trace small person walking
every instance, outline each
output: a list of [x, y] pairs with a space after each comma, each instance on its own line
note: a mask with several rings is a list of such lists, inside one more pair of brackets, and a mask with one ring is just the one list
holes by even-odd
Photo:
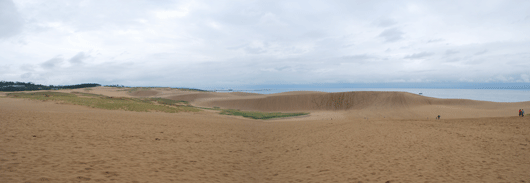
[[520, 109], [519, 111], [519, 115], [521, 118], [522, 113], [522, 109]]
[[437, 118], [438, 121], [440, 119], [440, 115], [438, 115]]

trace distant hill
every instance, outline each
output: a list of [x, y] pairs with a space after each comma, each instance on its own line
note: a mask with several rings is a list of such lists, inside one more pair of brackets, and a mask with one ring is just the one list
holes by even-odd
[[94, 83], [86, 83], [74, 85], [60, 85], [56, 86], [52, 85], [46, 85], [36, 84], [29, 82], [28, 83], [22, 82], [2, 81], [0, 81], [0, 91], [21, 91], [42, 90], [49, 90], [68, 89], [72, 89], [83, 88], [101, 86], [100, 84]]

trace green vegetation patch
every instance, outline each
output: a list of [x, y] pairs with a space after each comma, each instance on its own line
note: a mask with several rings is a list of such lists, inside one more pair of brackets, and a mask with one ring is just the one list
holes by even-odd
[[209, 91], [200, 89], [188, 88], [174, 88], [182, 91], [190, 91], [205, 92], [211, 92]]
[[188, 102], [186, 101], [179, 100], [179, 101], [169, 99], [161, 98], [148, 98], [148, 100], [157, 102], [157, 103], [166, 105], [179, 106], [185, 105], [186, 106], [190, 106]]
[[[119, 97], [109, 97], [100, 95], [83, 93], [72, 93], [50, 92], [35, 92], [33, 93], [12, 93], [8, 94], [8, 97], [21, 98], [26, 98], [35, 100], [48, 101], [60, 101], [71, 104], [87, 106], [95, 108], [107, 109], [112, 110], [121, 110], [143, 112], [155, 111], [171, 113], [182, 112], [197, 112], [201, 110], [193, 107], [187, 106], [182, 106], [174, 105], [170, 106], [166, 105], [160, 105], [155, 103], [150, 99], [142, 99]], [[80, 98], [78, 95], [85, 96]]]
[[199, 107], [197, 108], [208, 110], [215, 110], [220, 111], [223, 110], [219, 107], [208, 108], [206, 107]]
[[101, 86], [100, 84], [94, 83], [88, 83], [73, 85], [67, 85], [59, 86], [49, 85], [49, 86], [31, 83], [31, 82], [26, 83], [22, 82], [2, 81], [0, 81], [0, 91], [22, 91], [43, 90], [49, 90], [70, 89], [74, 89], [81, 88], [94, 87]]
[[220, 114], [229, 115], [241, 116], [249, 118], [258, 119], [267, 119], [278, 118], [289, 117], [305, 115], [310, 114], [308, 113], [285, 113], [275, 112], [273, 113], [261, 112], [243, 111], [231, 109], [221, 110]]
[[79, 96], [92, 97], [106, 97], [106, 96], [98, 94], [86, 93], [76, 92], [72, 92], [70, 93], [75, 94]]
[[131, 93], [137, 91], [149, 90], [152, 88], [148, 87], [135, 87], [128, 89], [128, 92]]

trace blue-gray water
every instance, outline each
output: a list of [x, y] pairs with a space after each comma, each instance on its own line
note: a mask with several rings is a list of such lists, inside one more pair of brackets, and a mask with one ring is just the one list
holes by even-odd
[[233, 89], [233, 91], [239, 91], [255, 93], [268, 94], [285, 92], [292, 91], [311, 91], [334, 92], [361, 91], [396, 91], [407, 92], [417, 94], [421, 93], [425, 96], [438, 98], [451, 99], [466, 99], [486, 101], [501, 102], [515, 102], [530, 101], [530, 90], [526, 90], [492, 89], [428, 89], [406, 88], [298, 88], [294, 89], [284, 88], [279, 89], [257, 89], [243, 90]]

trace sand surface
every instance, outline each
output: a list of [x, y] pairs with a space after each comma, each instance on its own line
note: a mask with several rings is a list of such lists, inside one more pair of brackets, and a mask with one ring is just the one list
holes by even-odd
[[[311, 108], [310, 116], [271, 120], [255, 120], [232, 116], [226, 116], [211, 112], [181, 113], [133, 112], [104, 110], [72, 105], [0, 97], [0, 182], [343, 182], [530, 182], [530, 117], [517, 118], [517, 109], [526, 107], [530, 110], [528, 102], [518, 103], [497, 103], [462, 100], [445, 100], [392, 93], [367, 93], [354, 96], [340, 95], [365, 100], [347, 100], [354, 106], [350, 108]], [[113, 88], [99, 87], [89, 92], [115, 96], [140, 97], [182, 97], [196, 103], [232, 105], [238, 102], [245, 105], [235, 106], [247, 109], [257, 105], [252, 102], [261, 101], [264, 106], [275, 106], [276, 97], [292, 96], [283, 99], [293, 102], [293, 108], [303, 106], [296, 102], [310, 95], [318, 99], [335, 98], [337, 94], [311, 92], [265, 95], [234, 93], [203, 93], [166, 89], [155, 89], [156, 91], [133, 94]], [[432, 118], [442, 112], [441, 121]], [[300, 110], [291, 108], [286, 111]]]

